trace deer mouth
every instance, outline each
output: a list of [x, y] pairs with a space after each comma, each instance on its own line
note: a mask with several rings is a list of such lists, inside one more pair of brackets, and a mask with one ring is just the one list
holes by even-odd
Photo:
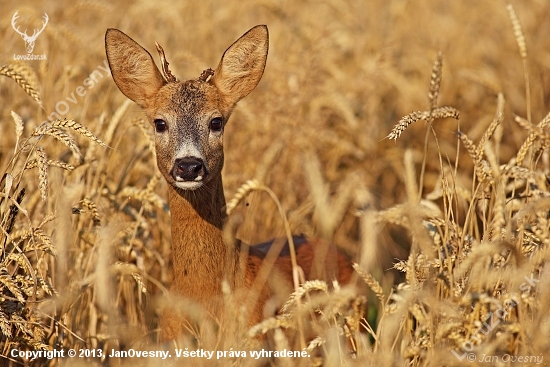
[[186, 190], [194, 190], [200, 187], [204, 184], [205, 179], [208, 175], [208, 171], [205, 163], [201, 158], [193, 157], [177, 158], [176, 160], [171, 173], [177, 187]]
[[186, 190], [194, 190], [204, 185], [204, 180], [203, 176], [198, 176], [193, 180], [184, 180], [183, 178], [176, 176], [175, 179], [175, 186], [181, 189]]

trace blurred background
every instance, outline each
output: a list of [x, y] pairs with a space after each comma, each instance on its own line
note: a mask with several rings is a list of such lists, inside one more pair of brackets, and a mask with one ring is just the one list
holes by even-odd
[[[38, 275], [57, 289], [59, 299], [53, 301], [44, 293], [41, 320], [49, 335], [65, 333], [64, 338], [97, 343], [107, 340], [115, 318], [120, 335], [155, 327], [155, 318], [146, 315], [145, 294], [158, 294], [170, 281], [169, 215], [166, 206], [166, 184], [159, 180], [152, 148], [151, 129], [138, 107], [128, 102], [102, 68], [105, 64], [104, 34], [107, 28], [118, 28], [145, 47], [159, 64], [154, 41], [163, 47], [173, 73], [181, 80], [196, 78], [206, 67], [215, 68], [225, 48], [256, 24], [268, 24], [271, 45], [264, 77], [252, 94], [239, 103], [227, 127], [224, 140], [226, 160], [223, 175], [227, 200], [247, 181], [255, 177], [278, 194], [294, 233], [327, 237], [358, 262], [363, 248], [357, 191], [368, 192], [368, 207], [383, 211], [406, 200], [403, 160], [405, 149], [412, 149], [414, 165], [420, 173], [427, 124], [420, 120], [408, 128], [396, 142], [385, 138], [403, 115], [430, 109], [428, 96], [432, 66], [440, 50], [444, 58], [438, 106], [451, 106], [460, 111], [460, 120], [444, 119], [433, 123], [443, 161], [452, 168], [458, 160], [456, 183], [470, 189], [473, 164], [465, 149], [458, 149], [458, 130], [477, 142], [495, 116], [498, 92], [506, 98], [502, 139], [497, 152], [502, 163], [511, 160], [528, 134], [514, 122], [514, 113], [538, 123], [548, 112], [550, 85], [550, 2], [544, 0], [512, 1], [527, 41], [527, 59], [521, 58], [505, 1], [385, 0], [284, 1], [268, 0], [238, 1], [16, 1], [4, 0], [0, 5], [0, 62], [25, 75], [29, 86], [40, 93], [43, 109], [10, 77], [0, 77], [0, 173], [10, 172], [27, 192], [22, 204], [29, 216], [19, 217], [14, 229], [37, 228], [48, 214], [56, 213], [59, 219], [42, 226], [58, 256], [46, 252], [28, 255]], [[58, 107], [70, 106], [64, 117], [82, 124], [112, 148], [104, 148], [73, 132], [83, 157], [78, 161], [67, 146], [47, 136], [40, 142], [49, 157], [77, 166], [72, 172], [50, 166], [46, 201], [40, 199], [38, 173], [30, 170], [22, 174], [27, 152], [13, 156], [17, 138], [11, 112], [19, 114], [24, 125], [25, 138]], [[283, 223], [273, 201], [264, 193], [253, 193], [240, 205], [230, 221], [237, 236], [250, 244], [285, 235]], [[395, 261], [407, 259], [410, 239], [406, 230], [387, 222], [376, 226], [375, 248], [368, 249], [368, 269], [387, 289], [400, 278], [389, 270]], [[48, 56], [43, 61], [16, 61], [14, 55], [27, 55], [22, 37], [12, 28], [12, 17], [17, 10], [19, 30], [41, 29], [44, 12], [50, 19], [35, 43], [33, 54]], [[422, 195], [429, 194], [440, 184], [440, 163], [433, 138], [429, 143]], [[94, 290], [98, 275], [105, 266], [114, 266], [116, 277], [104, 277], [112, 289], [104, 297]], [[84, 82], [95, 70], [102, 74], [90, 89]], [[62, 314], [69, 332], [53, 325], [52, 318], [59, 320]], [[530, 99], [527, 103], [524, 65], [528, 71]], [[85, 96], [74, 94], [79, 86], [85, 86]], [[111, 238], [104, 250], [100, 238]], [[458, 212], [457, 222], [464, 221], [464, 212]], [[118, 310], [107, 310], [114, 299]]]

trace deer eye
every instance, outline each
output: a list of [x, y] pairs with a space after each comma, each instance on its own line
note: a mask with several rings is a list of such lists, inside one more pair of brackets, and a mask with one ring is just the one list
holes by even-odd
[[155, 119], [154, 122], [156, 132], [159, 133], [165, 132], [168, 128], [168, 127], [165, 121], [161, 119]]
[[215, 117], [217, 118], [213, 118], [210, 122], [210, 129], [213, 131], [221, 131], [223, 126], [223, 121], [221, 117]]

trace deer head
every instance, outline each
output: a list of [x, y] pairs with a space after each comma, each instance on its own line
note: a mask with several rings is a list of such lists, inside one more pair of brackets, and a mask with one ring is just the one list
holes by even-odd
[[18, 10], [13, 16], [11, 23], [13, 28], [17, 33], [21, 35], [25, 43], [26, 52], [31, 54], [34, 48], [36, 39], [41, 33], [47, 25], [49, 19], [47, 14], [45, 12], [44, 17], [44, 21], [41, 29], [39, 30], [35, 29], [31, 37], [26, 34], [27, 29], [23, 32], [19, 31], [19, 26], [16, 27], [16, 20], [19, 16], [18, 15]]
[[266, 26], [255, 26], [226, 50], [215, 72], [209, 69], [196, 79], [180, 82], [170, 71], [162, 48], [157, 46], [161, 58], [163, 74], [158, 69], [150, 54], [141, 46], [121, 31], [114, 29], [109, 29], [106, 34], [106, 52], [113, 78], [120, 91], [142, 108], [155, 129], [155, 136], [158, 167], [168, 183], [179, 190], [191, 191], [215, 181], [220, 177], [223, 164], [223, 134], [225, 125], [236, 103], [253, 90], [260, 80], [264, 70], [268, 49], [268, 32]]

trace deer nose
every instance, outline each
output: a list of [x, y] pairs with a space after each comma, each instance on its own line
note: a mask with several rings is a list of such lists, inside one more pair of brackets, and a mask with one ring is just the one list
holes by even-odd
[[207, 172], [204, 163], [202, 159], [194, 157], [176, 158], [172, 173], [173, 178], [177, 181], [202, 181]]

